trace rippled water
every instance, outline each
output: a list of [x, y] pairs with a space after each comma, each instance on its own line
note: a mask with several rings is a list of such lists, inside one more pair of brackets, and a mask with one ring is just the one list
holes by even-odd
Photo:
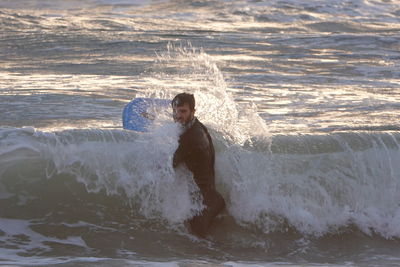
[[[0, 264], [77, 264], [70, 261], [81, 261], [83, 265], [123, 266], [128, 265], [194, 266], [211, 263], [238, 266], [308, 265], [313, 266], [387, 266], [399, 264], [400, 210], [399, 129], [400, 105], [400, 5], [396, 0], [268, 1], [202, 1], [50, 0], [0, 0]], [[169, 157], [175, 147], [176, 133], [168, 120], [160, 122], [161, 127], [147, 138], [122, 129], [121, 110], [131, 99], [139, 96], [169, 98], [181, 91], [195, 92], [198, 117], [210, 128], [217, 147], [217, 183], [228, 202], [228, 210], [219, 220], [209, 241], [197, 241], [185, 232], [182, 221], [191, 214], [187, 205], [178, 214], [171, 211], [172, 203], [187, 203], [188, 188], [181, 187], [182, 199], [175, 199], [176, 193], [172, 188], [180, 181], [169, 168]]]
[[[189, 67], [205, 64], [196, 61], [199, 54], [185, 58], [189, 66], [182, 67], [176, 57], [161, 67], [156, 54], [165, 52], [169, 43], [186, 46], [189, 41], [193, 47], [203, 50], [218, 67], [227, 83], [226, 89], [238, 103], [254, 103], [259, 114], [267, 121], [271, 132], [276, 133], [328, 131], [332, 130], [398, 128], [393, 122], [398, 121], [399, 43], [398, 4], [388, 1], [315, 1], [309, 2], [289, 1], [154, 1], [141, 4], [121, 1], [52, 2], [48, 1], [2, 1], [1, 25], [2, 75], [1, 82], [4, 100], [13, 106], [0, 118], [15, 126], [28, 125], [16, 115], [26, 108], [31, 113], [36, 113], [37, 107], [29, 107], [31, 103], [43, 103], [57, 108], [60, 101], [69, 103], [57, 118], [67, 120], [66, 125], [78, 123], [82, 118], [76, 118], [76, 109], [97, 126], [119, 125], [119, 108], [136, 93], [151, 90], [170, 89], [172, 82], [174, 91], [182, 90], [196, 81], [198, 73]], [[51, 119], [38, 112], [34, 125], [48, 124]], [[212, 82], [204, 85], [211, 87], [216, 85]]]

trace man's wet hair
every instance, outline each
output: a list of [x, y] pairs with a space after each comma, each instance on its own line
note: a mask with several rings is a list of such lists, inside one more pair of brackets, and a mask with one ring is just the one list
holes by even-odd
[[192, 110], [193, 111], [195, 107], [195, 99], [193, 94], [183, 93], [179, 93], [181, 94], [176, 95], [172, 101], [171, 103], [172, 107], [178, 106], [177, 107], [183, 106], [186, 103], [188, 103], [190, 110]]

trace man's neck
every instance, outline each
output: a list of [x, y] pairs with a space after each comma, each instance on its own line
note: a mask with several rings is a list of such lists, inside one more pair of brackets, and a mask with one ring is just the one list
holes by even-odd
[[185, 129], [183, 130], [186, 131], [192, 127], [196, 119], [196, 117], [194, 117], [182, 127]]

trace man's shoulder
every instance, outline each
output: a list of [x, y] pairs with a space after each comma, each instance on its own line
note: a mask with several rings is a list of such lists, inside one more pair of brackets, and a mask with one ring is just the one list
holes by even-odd
[[196, 117], [195, 121], [190, 129], [186, 132], [187, 136], [190, 140], [191, 143], [197, 144], [201, 145], [200, 144], [208, 143], [208, 136], [207, 138], [208, 133], [207, 129]]
[[203, 124], [196, 118], [194, 123], [191, 129], [193, 133], [193, 134], [198, 135], [207, 135], [208, 133], [208, 131], [205, 125]]

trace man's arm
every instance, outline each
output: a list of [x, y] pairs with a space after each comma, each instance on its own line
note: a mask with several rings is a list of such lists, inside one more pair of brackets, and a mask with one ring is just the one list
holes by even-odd
[[193, 137], [191, 145], [190, 154], [186, 155], [188, 159], [186, 162], [189, 168], [193, 174], [196, 182], [198, 185], [205, 184], [213, 184], [213, 166], [212, 162], [213, 158], [213, 155], [211, 155], [210, 144], [206, 134], [204, 131], [196, 131]]
[[173, 167], [176, 168], [180, 163], [184, 162], [184, 154], [183, 149], [181, 144], [180, 143], [178, 148], [175, 152], [173, 158]]

